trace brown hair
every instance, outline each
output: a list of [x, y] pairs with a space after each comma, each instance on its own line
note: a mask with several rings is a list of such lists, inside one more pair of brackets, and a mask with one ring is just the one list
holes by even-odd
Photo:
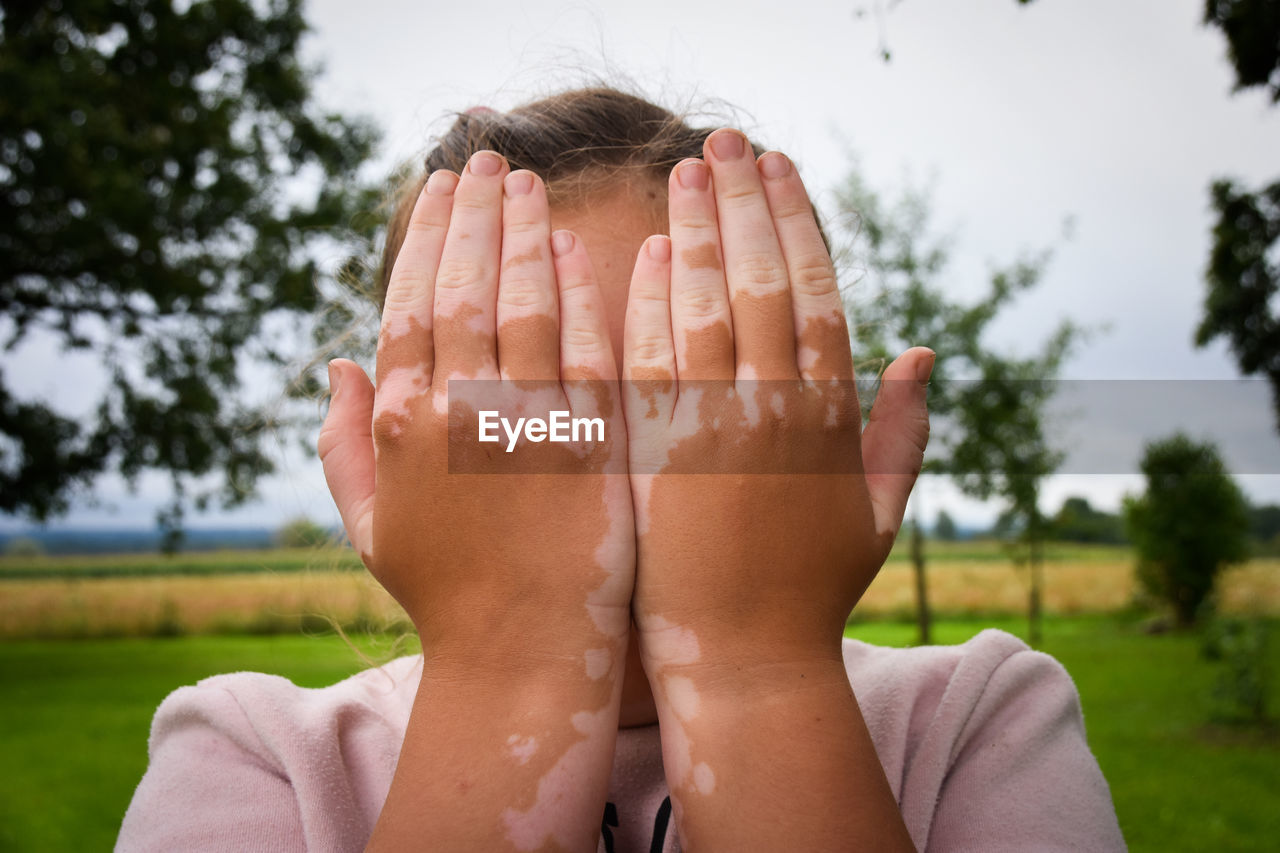
[[[501, 113], [481, 108], [462, 113], [425, 158], [424, 171], [406, 178], [395, 195], [378, 277], [378, 294], [380, 303], [406, 232], [412, 209], [429, 173], [445, 168], [460, 174], [473, 153], [488, 149], [505, 156], [513, 170], [528, 169], [546, 181], [551, 205], [570, 208], [623, 175], [629, 180], [650, 179], [664, 187], [670, 170], [683, 159], [701, 156], [706, 137], [720, 126], [693, 127], [678, 115], [643, 99], [612, 88], [596, 87], [563, 92]], [[752, 143], [757, 157], [766, 150]]]

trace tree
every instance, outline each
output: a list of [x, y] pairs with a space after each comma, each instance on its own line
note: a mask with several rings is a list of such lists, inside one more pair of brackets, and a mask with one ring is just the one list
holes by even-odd
[[[1271, 385], [1277, 428], [1280, 432], [1280, 319], [1273, 310], [1280, 274], [1276, 259], [1280, 249], [1280, 180], [1252, 192], [1228, 179], [1219, 179], [1210, 186], [1210, 203], [1218, 218], [1212, 229], [1213, 243], [1205, 274], [1207, 287], [1203, 318], [1193, 338], [1199, 348], [1219, 337], [1228, 339], [1240, 369], [1246, 375], [1262, 375]], [[1228, 58], [1236, 76], [1235, 92], [1264, 87], [1273, 105], [1280, 104], [1280, 0], [1205, 0], [1202, 24], [1219, 29], [1226, 39]], [[886, 62], [891, 59], [881, 19], [881, 52]], [[1016, 0], [1026, 6], [1033, 0]]]
[[1138, 557], [1137, 572], [1140, 582], [1152, 595], [1169, 603], [1180, 627], [1193, 626], [1213, 590], [1217, 576], [1225, 566], [1248, 558], [1248, 522], [1247, 503], [1212, 443], [1196, 443], [1182, 433], [1147, 445], [1140, 465], [1147, 482], [1145, 495], [1125, 499], [1125, 520]]
[[1252, 194], [1228, 180], [1218, 180], [1211, 187], [1211, 202], [1218, 219], [1213, 228], [1213, 241], [1206, 273], [1207, 291], [1204, 304], [1204, 316], [1196, 332], [1195, 343], [1202, 347], [1218, 337], [1226, 337], [1234, 351], [1239, 368], [1246, 375], [1262, 374], [1271, 385], [1276, 425], [1280, 431], [1280, 320], [1274, 309], [1280, 287], [1280, 265], [1277, 261], [1280, 245], [1280, 180]]
[[1236, 74], [1236, 91], [1258, 86], [1267, 87], [1272, 103], [1280, 103], [1280, 3], [1275, 0], [1205, 0], [1204, 25], [1218, 27], [1227, 39], [1228, 55]]
[[1065, 499], [1061, 507], [1050, 522], [1050, 537], [1062, 541], [1089, 543], [1105, 543], [1114, 544], [1124, 541], [1123, 521], [1119, 516], [1094, 509], [1086, 498], [1078, 496], [1072, 496]]
[[[1219, 336], [1229, 341], [1244, 375], [1262, 374], [1271, 385], [1277, 430], [1280, 430], [1280, 320], [1273, 309], [1280, 273], [1275, 259], [1280, 246], [1280, 180], [1251, 193], [1229, 180], [1215, 180], [1210, 189], [1211, 204], [1218, 218], [1212, 229], [1213, 243], [1205, 274], [1207, 287], [1203, 318], [1194, 340], [1201, 348]], [[1236, 74], [1236, 92], [1256, 87], [1266, 88], [1273, 105], [1280, 102], [1280, 0], [1205, 0], [1204, 24], [1221, 30], [1226, 39], [1229, 59]]]
[[0, 510], [42, 520], [66, 510], [72, 495], [89, 488], [103, 472], [118, 471], [132, 484], [143, 471], [162, 471], [171, 481], [172, 501], [158, 519], [171, 532], [180, 527], [184, 506], [235, 505], [252, 496], [257, 480], [273, 468], [263, 448], [274, 420], [267, 408], [242, 400], [241, 379], [254, 365], [278, 366], [292, 358], [290, 329], [318, 305], [316, 248], [332, 245], [334, 227], [364, 229], [355, 213], [373, 207], [373, 193], [356, 175], [377, 140], [371, 124], [319, 111], [311, 96], [315, 72], [302, 66], [297, 49], [306, 30], [301, 0], [194, 0], [102, 0], [0, 2], [0, 302], [7, 321], [0, 334], [10, 352], [30, 336], [51, 335], [66, 349], [92, 352], [108, 372], [107, 387], [91, 399], [93, 415], [81, 422], [36, 399], [21, 399], [0, 374]]
[[1280, 505], [1274, 504], [1266, 504], [1250, 507], [1249, 511], [1250, 523], [1250, 535], [1257, 543], [1280, 545]]
[[958, 531], [954, 521], [950, 515], [944, 510], [939, 510], [933, 528], [933, 534], [936, 539], [943, 541], [955, 541], [958, 537]]
[[[1038, 630], [1039, 581], [1037, 566], [1044, 525], [1036, 507], [1040, 480], [1056, 467], [1061, 458], [1046, 445], [1042, 421], [1044, 405], [1053, 393], [1053, 376], [1082, 331], [1068, 320], [1060, 324], [1038, 354], [1024, 359], [994, 352], [984, 338], [991, 323], [1016, 296], [1038, 284], [1050, 253], [1029, 255], [993, 272], [986, 295], [967, 305], [947, 297], [948, 287], [938, 283], [948, 264], [947, 242], [930, 234], [928, 194], [911, 186], [889, 204], [867, 185], [855, 164], [836, 196], [843, 221], [858, 222], [848, 252], [874, 288], [870, 295], [861, 295], [851, 310], [856, 319], [855, 356], [860, 363], [887, 364], [889, 355], [908, 345], [927, 344], [938, 352], [929, 390], [930, 419], [943, 428], [935, 430], [924, 471], [951, 476], [963, 490], [984, 498], [996, 494], [1005, 497], [1034, 556], [1031, 594], [1033, 634]], [[912, 547], [916, 581], [920, 642], [930, 642], [925, 560], [917, 498]]]
[[1006, 502], [1005, 520], [1011, 531], [1014, 560], [1028, 566], [1030, 578], [1028, 604], [1029, 642], [1038, 645], [1041, 635], [1043, 572], [1043, 545], [1048, 536], [1048, 524], [1039, 509], [1040, 484], [1061, 465], [1063, 454], [1052, 447], [1045, 432], [1044, 411], [1054, 392], [1059, 367], [1080, 335], [1080, 330], [1068, 321], [1045, 343], [1040, 353], [1023, 359], [984, 355], [979, 361], [979, 379], [961, 385], [954, 405], [957, 435], [950, 443], [947, 469], [963, 492], [984, 500], [997, 496]]
[[4, 548], [4, 556], [27, 559], [45, 556], [47, 552], [44, 546], [37, 540], [31, 537], [19, 536], [6, 541]]
[[307, 517], [297, 517], [286, 522], [275, 534], [275, 540], [278, 546], [285, 548], [314, 548], [327, 544], [332, 537], [329, 531]]

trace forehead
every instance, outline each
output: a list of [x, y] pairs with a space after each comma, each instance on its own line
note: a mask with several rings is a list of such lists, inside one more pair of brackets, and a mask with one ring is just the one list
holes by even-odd
[[602, 279], [620, 270], [629, 277], [638, 249], [649, 235], [668, 232], [667, 203], [667, 188], [665, 182], [651, 181], [625, 182], [588, 194], [578, 204], [553, 206], [551, 210], [551, 228], [572, 230], [583, 240], [597, 273]]

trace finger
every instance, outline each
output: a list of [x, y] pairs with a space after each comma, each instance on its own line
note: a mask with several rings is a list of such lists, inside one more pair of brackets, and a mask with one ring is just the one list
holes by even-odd
[[909, 495], [920, 471], [929, 434], [929, 420], [926, 397], [927, 383], [935, 358], [933, 351], [923, 347], [915, 347], [900, 356], [884, 371], [879, 392], [870, 414], [869, 422], [862, 435], [862, 452], [869, 496], [874, 510], [877, 533], [885, 540], [886, 551], [900, 528]]
[[676, 357], [672, 332], [670, 299], [671, 241], [667, 236], [650, 236], [638, 253], [629, 289], [625, 327], [622, 375], [627, 391], [623, 398], [629, 424], [651, 419], [663, 424], [669, 423], [674, 403], [674, 380], [677, 374]]
[[503, 379], [556, 380], [559, 375], [559, 342], [560, 330], [555, 272], [551, 258], [549, 209], [543, 182], [530, 171], [520, 170], [505, 177], [502, 228], [502, 256], [496, 308], [498, 365]]
[[733, 328], [720, 246], [720, 235], [709, 168], [701, 160], [689, 159], [676, 166], [669, 181], [669, 214], [672, 251], [671, 287], [671, 321], [679, 378], [689, 380], [732, 380], [734, 376], [734, 351]]
[[794, 325], [786, 266], [751, 148], [745, 137], [735, 130], [723, 129], [709, 135], [703, 150], [711, 170], [733, 325], [737, 379], [791, 379], [797, 377]]
[[372, 559], [372, 527], [376, 472], [372, 426], [374, 399], [374, 388], [362, 369], [351, 361], [339, 359], [330, 362], [330, 406], [319, 435], [317, 447], [328, 486], [340, 514], [348, 538], [367, 565]]
[[589, 257], [581, 241], [572, 232], [563, 230], [553, 233], [551, 240], [560, 306], [559, 374], [563, 382], [573, 382], [581, 380], [617, 380], [617, 369], [604, 309], [604, 301]]
[[[433, 366], [433, 313], [434, 285], [452, 209], [453, 193], [459, 179], [452, 172], [442, 170], [431, 173], [412, 211], [403, 244], [397, 256], [389, 279], [382, 312], [376, 372], [380, 389], [397, 384], [402, 378], [415, 377], [421, 386], [429, 383]], [[409, 392], [391, 388], [395, 394], [406, 397]]]
[[811, 202], [796, 169], [786, 156], [777, 152], [766, 152], [759, 160], [757, 165], [787, 268], [800, 376], [808, 380], [853, 380], [854, 373], [848, 329], [833, 264], [815, 218]]
[[475, 379], [498, 379], [495, 327], [498, 280], [501, 255], [503, 180], [509, 169], [505, 160], [491, 151], [481, 151], [472, 156], [455, 190], [452, 214], [436, 278], [434, 302], [435, 380], [454, 378]]
[[628, 296], [624, 341], [623, 380], [654, 378], [671, 380], [676, 376], [676, 356], [672, 330], [670, 296], [671, 280], [671, 239], [660, 234], [648, 238], [637, 255]]

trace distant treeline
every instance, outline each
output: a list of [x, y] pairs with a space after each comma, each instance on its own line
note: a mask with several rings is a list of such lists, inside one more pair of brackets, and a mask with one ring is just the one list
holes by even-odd
[[[1127, 544], [1129, 540], [1122, 513], [1111, 513], [1093, 508], [1084, 497], [1068, 497], [1058, 511], [1048, 519], [1048, 538], [1053, 541], [1101, 544]], [[1280, 504], [1253, 505], [1249, 509], [1250, 535], [1256, 553], [1280, 553]], [[963, 528], [956, 525], [945, 511], [940, 511], [930, 532], [934, 538], [946, 541], [989, 538], [1006, 539], [1014, 532], [1009, 519], [1001, 517], [992, 529]]]
[[[11, 552], [11, 542], [24, 540], [37, 543], [42, 552], [50, 555], [73, 554], [104, 554], [157, 552], [161, 547], [162, 533], [154, 529], [77, 529], [45, 530], [34, 528], [0, 534], [0, 553]], [[222, 550], [260, 550], [275, 546], [276, 529], [270, 528], [219, 528], [209, 529], [187, 528], [178, 551], [191, 552]]]

